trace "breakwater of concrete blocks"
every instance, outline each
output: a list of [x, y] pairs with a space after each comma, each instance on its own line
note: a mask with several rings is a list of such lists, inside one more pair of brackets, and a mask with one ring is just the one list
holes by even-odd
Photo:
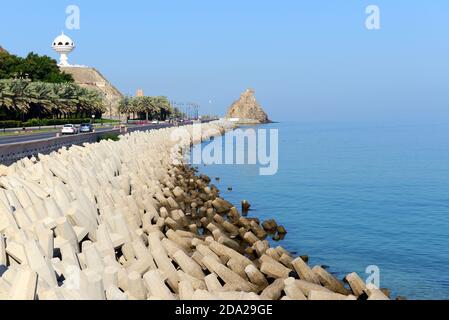
[[112, 135], [118, 135], [126, 132], [143, 131], [151, 129], [156, 129], [174, 126], [171, 124], [152, 124], [148, 125], [145, 125], [133, 127], [125, 127], [115, 128], [105, 131], [91, 133], [87, 133], [71, 136], [63, 136], [55, 137], [44, 139], [0, 145], [0, 164], [9, 165], [25, 157], [35, 157], [39, 154], [47, 154], [65, 147], [69, 147], [73, 145], [82, 145], [85, 143], [94, 143], [105, 136]]
[[[28, 299], [51, 300], [65, 299], [154, 300], [191, 300], [214, 299], [237, 300], [322, 300], [389, 299], [386, 292], [372, 285], [367, 285], [356, 273], [348, 274], [345, 284], [320, 266], [310, 267], [304, 257], [295, 257], [281, 246], [273, 247], [265, 239], [269, 230], [273, 228], [273, 221], [262, 224], [256, 219], [242, 216], [237, 209], [219, 195], [219, 190], [210, 183], [210, 179], [181, 162], [183, 149], [201, 141], [192, 140], [192, 127], [185, 126], [182, 137], [173, 128], [131, 133], [121, 137], [120, 142], [106, 141], [67, 148], [33, 159], [25, 158], [0, 171], [0, 299]], [[233, 128], [228, 122], [213, 122], [203, 125], [203, 140]]]

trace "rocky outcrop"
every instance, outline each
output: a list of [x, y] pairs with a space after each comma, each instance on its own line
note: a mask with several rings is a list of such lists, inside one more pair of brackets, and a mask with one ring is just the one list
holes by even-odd
[[7, 53], [7, 52], [1, 45], [0, 48], [0, 53]]
[[123, 96], [120, 91], [116, 88], [98, 71], [94, 68], [84, 67], [77, 67], [61, 67], [61, 70], [69, 74], [71, 74], [77, 84], [83, 87], [91, 89], [95, 89], [100, 91], [104, 94], [107, 101], [108, 109], [104, 115], [105, 117], [109, 117], [114, 118], [119, 116], [118, 105], [120, 101]]
[[254, 89], [248, 89], [243, 93], [241, 94], [240, 99], [234, 102], [230, 108], [227, 114], [226, 118], [231, 119], [238, 119], [238, 121], [248, 122], [265, 123], [270, 122], [268, 116], [256, 100], [255, 93]]

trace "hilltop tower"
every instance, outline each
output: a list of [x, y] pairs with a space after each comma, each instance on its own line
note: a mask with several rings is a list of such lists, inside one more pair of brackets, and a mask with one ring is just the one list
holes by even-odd
[[58, 65], [61, 70], [71, 75], [76, 83], [82, 87], [96, 90], [102, 93], [105, 99], [105, 102], [107, 106], [107, 111], [104, 115], [105, 117], [114, 118], [120, 118], [120, 114], [118, 108], [119, 103], [123, 96], [120, 91], [109, 82], [99, 71], [94, 68], [82, 65], [75, 64], [73, 65], [68, 63], [68, 56], [76, 47], [73, 40], [62, 32], [62, 34], [55, 38], [53, 42], [52, 47], [60, 56], [59, 64]]
[[54, 39], [52, 47], [60, 56], [59, 66], [66, 67], [71, 65], [68, 62], [68, 54], [70, 54], [76, 47], [72, 39], [66, 35], [62, 32], [63, 33]]

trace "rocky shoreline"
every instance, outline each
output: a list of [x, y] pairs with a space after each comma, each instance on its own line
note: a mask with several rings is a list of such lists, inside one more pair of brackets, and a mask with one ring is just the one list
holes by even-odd
[[[172, 239], [184, 253], [193, 259], [191, 263], [201, 267], [202, 273], [200, 278], [204, 278], [206, 288], [195, 288], [193, 284], [184, 283], [189, 294], [181, 299], [272, 300], [384, 300], [389, 300], [389, 291], [366, 284], [356, 273], [349, 274], [342, 282], [320, 266], [308, 267], [308, 256], [295, 257], [281, 246], [272, 249], [266, 239], [267, 235], [286, 235], [286, 230], [272, 219], [265, 221], [261, 224], [258, 218], [243, 217], [234, 206], [219, 196], [220, 192], [214, 185], [210, 185], [211, 179], [204, 175], [198, 175], [196, 170], [188, 166], [179, 166], [175, 168], [177, 177], [172, 194], [186, 216], [173, 219], [169, 218], [169, 228], [181, 236], [176, 240]], [[174, 258], [174, 248], [171, 256]]]
[[244, 300], [389, 300], [387, 291], [366, 284], [357, 274], [351, 273], [345, 278], [346, 284], [336, 278], [320, 266], [309, 267], [306, 257], [296, 257], [280, 246], [272, 248], [266, 239], [268, 232], [285, 232], [272, 220], [261, 224], [259, 220], [242, 216], [237, 209], [219, 195], [219, 190], [211, 184], [210, 178], [198, 174], [195, 169], [182, 163], [183, 149], [233, 128], [231, 124], [223, 121], [204, 124], [203, 136], [195, 138], [192, 127], [186, 127], [177, 141], [170, 139], [180, 129], [170, 128], [128, 134], [116, 142], [108, 141], [63, 149], [49, 155], [42, 155], [38, 159], [24, 159], [13, 164], [0, 179], [0, 299], [28, 299], [51, 300], [65, 299], [152, 300], [201, 300], [205, 299]]

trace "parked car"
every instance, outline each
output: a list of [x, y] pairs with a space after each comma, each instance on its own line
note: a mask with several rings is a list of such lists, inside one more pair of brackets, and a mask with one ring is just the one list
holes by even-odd
[[85, 123], [80, 125], [80, 132], [82, 133], [86, 133], [93, 132], [94, 127], [92, 126], [94, 125], [87, 123]]
[[67, 124], [63, 126], [62, 131], [61, 130], [62, 135], [69, 134], [78, 134], [78, 129], [75, 125], [71, 124]]
[[159, 124], [159, 121], [155, 120], [150, 123], [152, 124]]

